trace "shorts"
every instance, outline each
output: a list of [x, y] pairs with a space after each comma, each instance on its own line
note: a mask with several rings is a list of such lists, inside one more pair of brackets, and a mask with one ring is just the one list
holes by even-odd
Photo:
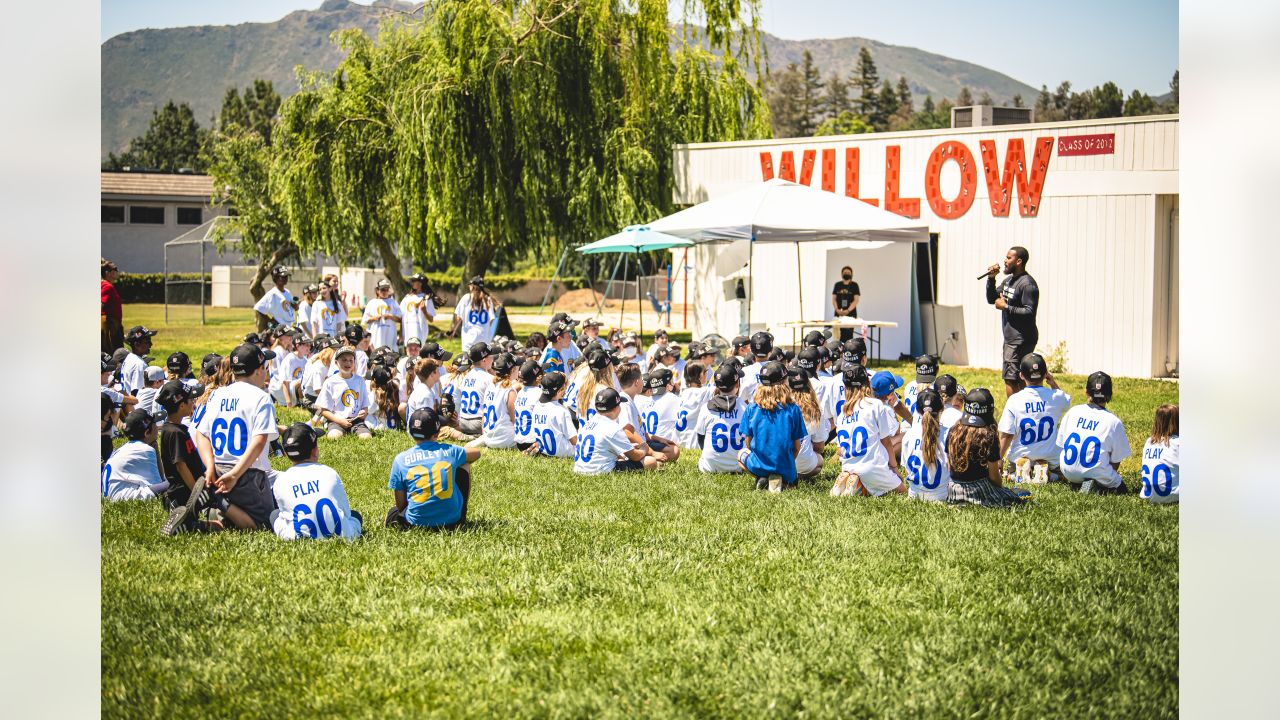
[[458, 422], [458, 430], [463, 434], [479, 436], [483, 433], [483, 417], [469, 418], [463, 418], [459, 417]]
[[326, 427], [326, 431], [332, 431], [336, 430], [344, 434], [355, 434], [362, 431], [372, 434], [373, 431], [369, 428], [364, 419], [353, 423], [351, 429], [346, 429], [333, 422], [327, 422]]
[[647, 442], [648, 446], [653, 450], [657, 452], [662, 452], [667, 448], [667, 444], [663, 442], [651, 439], [648, 439]]
[[[261, 469], [251, 468], [246, 470], [229, 492], [222, 494], [228, 504], [236, 506], [247, 514], [255, 523], [259, 529], [269, 528], [271, 514], [275, 507], [275, 502], [271, 489], [274, 473], [269, 474]], [[219, 474], [231, 471], [232, 465], [218, 465], [217, 469]]]
[[538, 444], [535, 442], [517, 442], [515, 445], [516, 449], [522, 452], [526, 451], [530, 448], [535, 446]]
[[1005, 343], [1003, 347], [1002, 355], [1003, 363], [1002, 378], [1007, 382], [1020, 381], [1020, 363], [1024, 357], [1034, 351], [1036, 345], [1035, 341], [1025, 341], [1017, 344]]
[[304, 392], [299, 401], [299, 406], [308, 410], [313, 409], [315, 401], [319, 398], [317, 395], [310, 394], [309, 392]]
[[893, 491], [901, 485], [902, 481], [897, 474], [885, 466], [877, 466], [869, 469], [862, 473], [858, 473], [861, 484], [871, 496], [877, 497]]
[[613, 471], [620, 472], [639, 471], [644, 469], [643, 462], [626, 459], [617, 461]]

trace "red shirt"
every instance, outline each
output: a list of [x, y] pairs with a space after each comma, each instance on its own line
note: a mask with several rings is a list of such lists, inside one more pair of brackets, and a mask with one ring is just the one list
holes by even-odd
[[122, 302], [121, 297], [118, 292], [111, 283], [104, 279], [101, 279], [101, 314], [113, 319], [118, 320], [122, 319]]

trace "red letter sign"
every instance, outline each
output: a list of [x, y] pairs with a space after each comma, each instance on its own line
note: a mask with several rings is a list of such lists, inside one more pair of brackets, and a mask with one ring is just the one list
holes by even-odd
[[885, 199], [884, 209], [909, 218], [918, 218], [920, 214], [920, 200], [916, 198], [899, 198], [900, 182], [900, 146], [891, 145], [886, 148], [885, 181], [884, 191]]
[[[976, 188], [976, 170], [974, 166], [974, 159], [969, 149], [963, 143], [956, 141], [946, 141], [937, 146], [930, 157], [926, 169], [925, 178], [926, 196], [933, 212], [942, 219], [955, 219], [961, 217], [969, 209], [973, 202]], [[940, 174], [944, 163], [949, 160], [955, 162], [959, 165], [961, 176], [961, 185], [959, 195], [951, 201], [943, 200], [940, 190]]]
[[991, 140], [981, 140], [980, 144], [988, 193], [993, 216], [1007, 218], [1015, 179], [1019, 198], [1019, 210], [1022, 217], [1033, 217], [1037, 215], [1049, 157], [1052, 150], [1052, 138], [1038, 138], [1032, 163], [1030, 182], [1027, 178], [1024, 149], [1022, 139], [1009, 139], [1002, 176], [997, 176], [998, 166], [995, 143]]
[[858, 148], [851, 147], [846, 149], [845, 158], [846, 167], [845, 174], [845, 193], [847, 197], [859, 199], [873, 206], [878, 206], [878, 200], [871, 198], [859, 198], [860, 152]]

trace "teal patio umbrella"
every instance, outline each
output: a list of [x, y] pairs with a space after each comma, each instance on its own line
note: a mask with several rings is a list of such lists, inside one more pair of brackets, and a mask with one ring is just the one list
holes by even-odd
[[[600, 240], [578, 247], [577, 252], [584, 254], [620, 253], [633, 255], [642, 252], [680, 247], [688, 247], [694, 245], [693, 241], [651, 230], [648, 226], [633, 225], [625, 228], [620, 232]], [[640, 295], [640, 284], [637, 276], [637, 302], [640, 315], [640, 335], [643, 340], [643, 307]], [[620, 309], [620, 325], [622, 315]]]

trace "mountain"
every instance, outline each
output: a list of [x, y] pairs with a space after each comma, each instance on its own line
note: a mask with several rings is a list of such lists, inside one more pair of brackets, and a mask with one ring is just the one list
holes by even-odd
[[[146, 131], [153, 110], [171, 99], [188, 102], [203, 127], [218, 110], [227, 87], [243, 88], [257, 78], [268, 79], [285, 98], [299, 89], [294, 69], [332, 70], [344, 55], [330, 38], [334, 31], [356, 26], [373, 35], [384, 19], [413, 11], [421, 5], [391, 0], [377, 0], [371, 5], [360, 5], [344, 0], [326, 0], [317, 10], [298, 10], [275, 22], [140, 30], [116, 35], [102, 44], [102, 156], [124, 150], [130, 140]], [[825, 79], [832, 71], [846, 78], [854, 66], [860, 47], [867, 46], [876, 62], [881, 77], [895, 84], [899, 76], [906, 76], [919, 105], [925, 96], [954, 98], [965, 84], [977, 99], [986, 90], [997, 102], [1006, 102], [1019, 92], [1028, 106], [1034, 102], [1037, 90], [1001, 73], [977, 65], [912, 48], [890, 45], [863, 38], [788, 40], [765, 34], [763, 39], [771, 68], [781, 69], [791, 62], [800, 63], [804, 49], [810, 50]]]

